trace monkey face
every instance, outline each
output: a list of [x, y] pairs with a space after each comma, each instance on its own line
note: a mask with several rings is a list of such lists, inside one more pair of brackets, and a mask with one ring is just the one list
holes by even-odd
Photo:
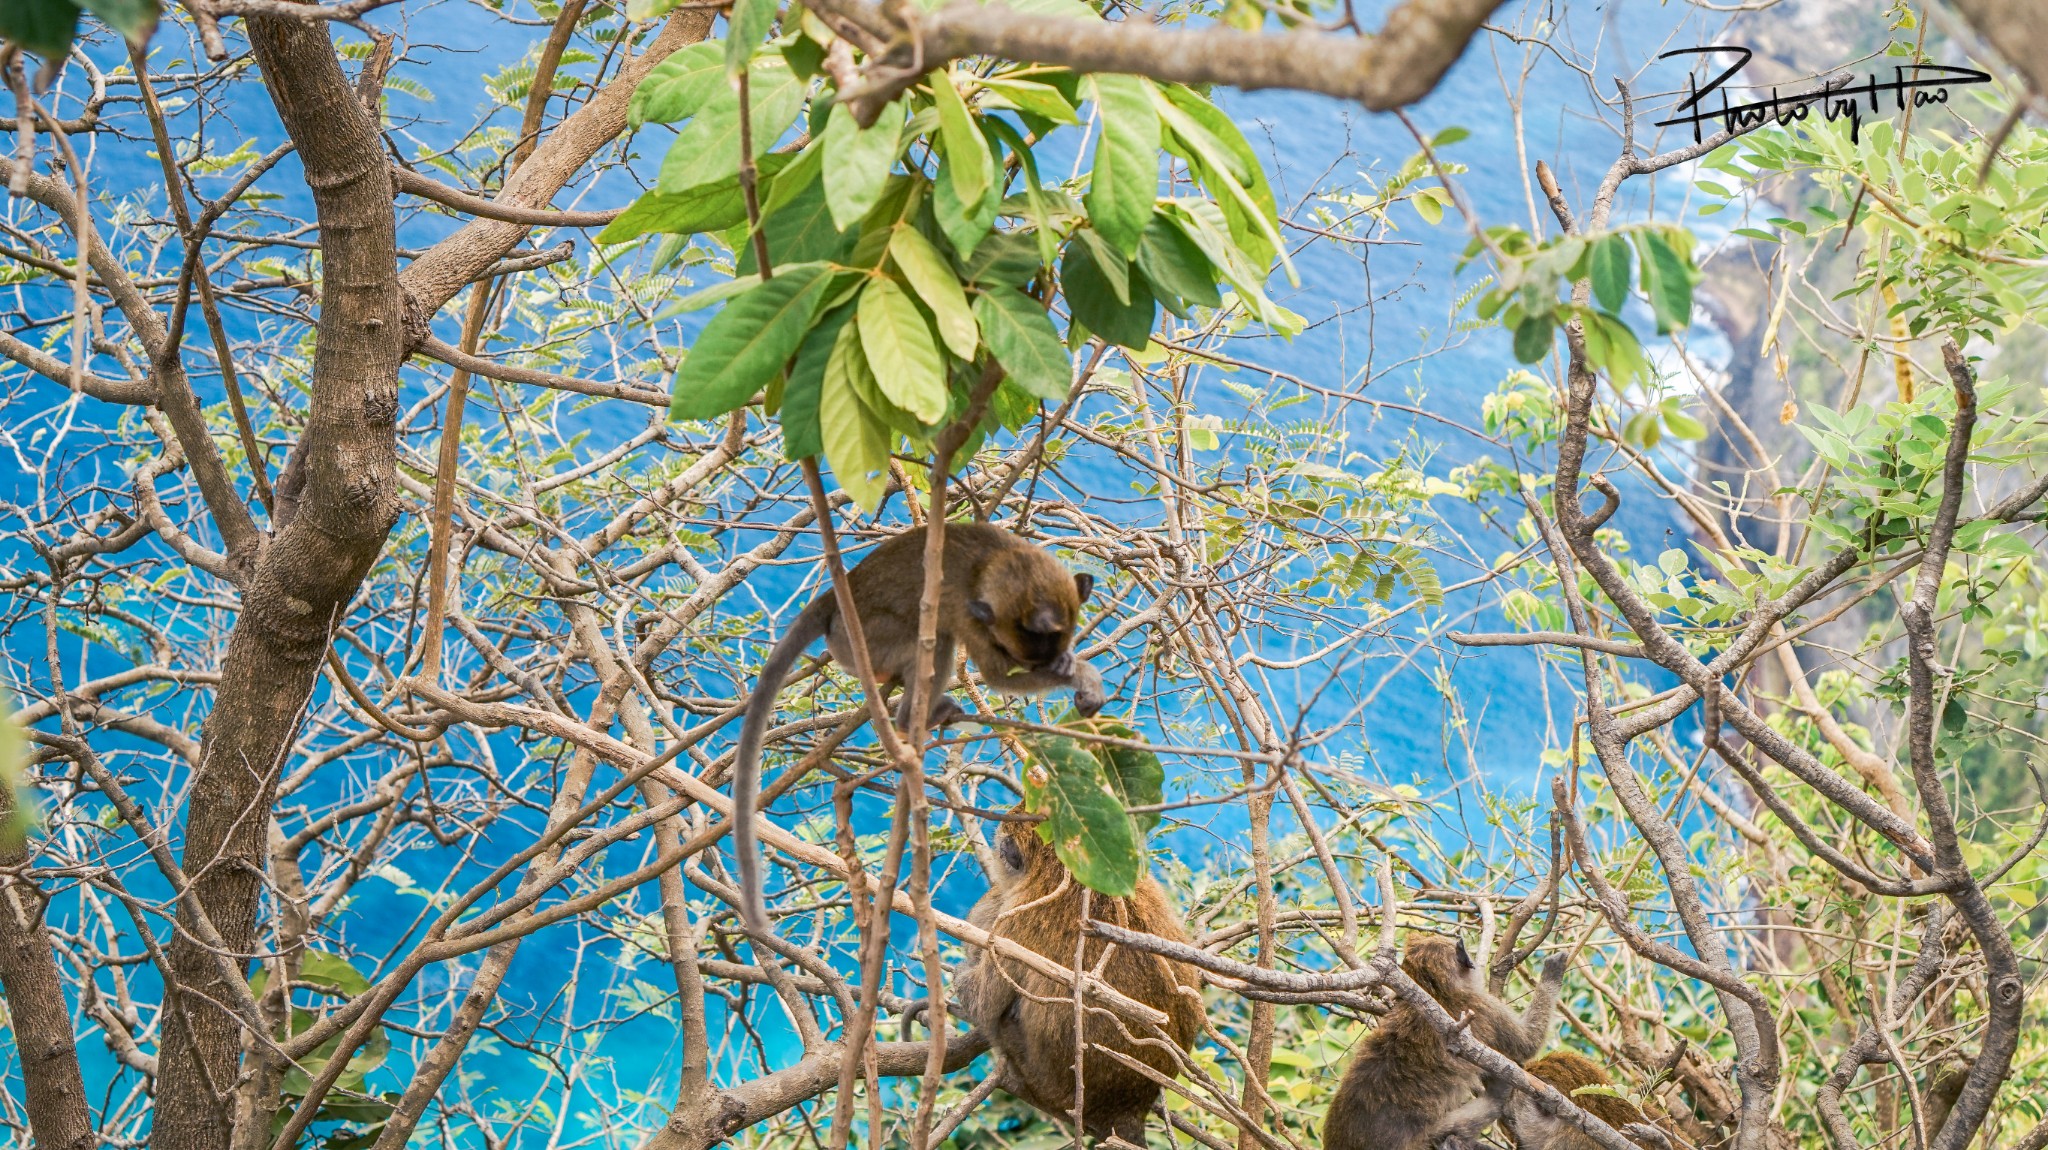
[[1477, 984], [1477, 970], [1461, 939], [1451, 940], [1427, 935], [1411, 936], [1407, 943], [1402, 962], [1403, 969], [1421, 986], [1441, 1002], [1448, 1002], [1470, 992]]
[[[1021, 578], [984, 579], [984, 589], [990, 593], [970, 600], [965, 604], [968, 615], [985, 626], [995, 645], [1016, 664], [1030, 670], [1060, 669], [1067, 658], [1080, 607], [1092, 591], [1094, 576], [1084, 573], [1071, 576], [1071, 584], [1062, 569], [1053, 579], [1033, 579], [1041, 573], [1033, 571]], [[1002, 603], [1008, 590], [1009, 604]]]

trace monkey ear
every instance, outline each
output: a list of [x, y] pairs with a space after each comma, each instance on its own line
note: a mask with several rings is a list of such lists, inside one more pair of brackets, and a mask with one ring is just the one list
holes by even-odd
[[971, 599], [966, 604], [966, 610], [972, 618], [984, 624], [993, 624], [995, 613], [991, 604], [981, 599]]
[[1090, 597], [1095, 580], [1093, 575], [1089, 573], [1077, 573], [1074, 577], [1075, 585], [1081, 602], [1085, 603]]
[[1456, 953], [1460, 969], [1468, 971], [1473, 969], [1474, 965], [1468, 953], [1463, 938], [1459, 937], [1456, 944]]

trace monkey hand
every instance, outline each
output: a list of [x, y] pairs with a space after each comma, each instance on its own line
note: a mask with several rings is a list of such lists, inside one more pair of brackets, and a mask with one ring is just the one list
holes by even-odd
[[1545, 960], [1542, 970], [1542, 979], [1546, 982], [1555, 982], [1561, 980], [1569, 962], [1569, 956], [1564, 954], [1554, 954]]
[[1069, 649], [1061, 652], [1048, 666], [1048, 670], [1054, 674], [1063, 678], [1073, 678], [1077, 660], [1073, 651]]

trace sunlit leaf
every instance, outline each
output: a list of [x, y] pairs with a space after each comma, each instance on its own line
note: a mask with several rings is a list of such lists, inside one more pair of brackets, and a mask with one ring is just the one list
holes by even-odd
[[724, 56], [725, 71], [729, 77], [738, 78], [774, 23], [777, 11], [777, 0], [734, 0], [727, 14], [729, 24]]
[[1127, 258], [1134, 256], [1152, 212], [1158, 186], [1160, 130], [1159, 113], [1153, 105], [1151, 81], [1137, 76], [1102, 74], [1091, 77], [1100, 125], [1089, 189], [1084, 198], [1095, 229]]
[[[1088, 742], [1087, 748], [1101, 766], [1107, 784], [1125, 808], [1160, 805], [1164, 800], [1163, 787], [1165, 774], [1162, 762], [1155, 752]], [[1062, 721], [1062, 726], [1084, 730], [1092, 734], [1140, 742], [1139, 733], [1121, 721], [1098, 716], [1094, 718], [1071, 717]], [[1142, 838], [1160, 823], [1160, 814], [1155, 811], [1129, 814]]]
[[974, 318], [956, 273], [940, 252], [915, 228], [906, 225], [896, 228], [889, 251], [908, 283], [933, 314], [939, 334], [948, 349], [962, 360], [971, 360], [979, 343], [979, 337]]
[[891, 279], [874, 279], [862, 290], [856, 313], [861, 345], [880, 389], [887, 398], [925, 424], [936, 424], [945, 414], [948, 400], [942, 359], [928, 324], [910, 299]]
[[843, 230], [860, 221], [880, 197], [900, 148], [903, 108], [900, 102], [886, 106], [871, 127], [860, 129], [847, 109], [835, 103], [829, 115], [824, 133], [824, 174], [827, 198], [834, 221]]
[[819, 422], [823, 452], [839, 485], [865, 512], [878, 510], [887, 488], [890, 436], [861, 402], [851, 372], [867, 370], [855, 324], [849, 323], [841, 326], [825, 366], [819, 404]]
[[949, 68], [932, 73], [929, 78], [939, 116], [940, 142], [948, 160], [944, 177], [950, 181], [952, 191], [963, 212], [971, 216], [990, 193], [992, 160], [988, 145], [954, 83]]
[[[737, 92], [728, 86], [706, 99], [673, 143], [662, 162], [657, 184], [659, 190], [670, 195], [733, 176], [739, 169], [739, 121]], [[789, 127], [801, 109], [807, 84], [795, 75], [780, 56], [762, 56], [749, 67], [752, 147], [757, 157], [767, 152]]]
[[730, 92], [730, 85], [723, 68], [723, 41], [703, 41], [681, 48], [653, 68], [634, 91], [629, 101], [629, 121], [636, 126], [645, 123], [673, 123], [693, 116], [712, 99]]
[[[670, 195], [654, 190], [641, 195], [597, 236], [598, 243], [618, 244], [647, 233], [692, 234], [718, 232], [745, 221], [746, 211], [737, 173], [727, 178]], [[758, 171], [761, 188], [772, 187], [776, 175], [796, 157], [773, 153], [759, 158]]]

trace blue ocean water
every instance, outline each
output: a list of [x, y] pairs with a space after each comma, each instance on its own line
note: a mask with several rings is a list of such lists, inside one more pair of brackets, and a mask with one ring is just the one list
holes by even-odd
[[[1330, 243], [1308, 245], [1296, 257], [1301, 287], [1273, 280], [1275, 298], [1314, 323], [1294, 340], [1254, 339], [1232, 347], [1232, 353], [1330, 388], [1421, 409], [1458, 424], [1478, 426], [1481, 400], [1516, 366], [1505, 334], [1493, 329], [1456, 331], [1458, 297], [1484, 273], [1481, 266], [1456, 269], [1470, 236], [1455, 211], [1432, 226], [1405, 207], [1395, 209], [1400, 230], [1362, 260]], [[1284, 715], [1296, 701], [1316, 698], [1309, 725], [1340, 719], [1371, 692], [1371, 702], [1325, 750], [1329, 757], [1391, 782], [1418, 782], [1443, 798], [1444, 823], [1452, 835], [1490, 835], [1462, 782], [1475, 774], [1496, 790], [1529, 794], [1539, 782], [1537, 760], [1547, 737], [1545, 717], [1569, 712], [1562, 680], [1540, 689], [1535, 655], [1515, 649], [1447, 661], [1411, 657], [1411, 643], [1375, 641], [1345, 665], [1342, 689], [1328, 691], [1329, 665], [1266, 681]], [[1619, 149], [1613, 118], [1576, 68], [1541, 50], [1526, 61], [1516, 46], [1494, 37], [1476, 48], [1410, 117], [1424, 138], [1457, 126], [1471, 135], [1441, 151], [1441, 160], [1468, 168], [1455, 182], [1480, 220], [1532, 225], [1525, 164], [1548, 159], [1569, 193], [1581, 199]], [[1332, 100], [1287, 92], [1220, 95], [1267, 157], [1284, 206], [1318, 190], [1381, 181], [1418, 147], [1400, 118], [1370, 115]], [[455, 3], [386, 9], [411, 41], [437, 46], [392, 74], [433, 85], [432, 102], [394, 92], [392, 113], [412, 119], [407, 132], [431, 147], [457, 139], [484, 95], [472, 78], [516, 61], [525, 41], [500, 35], [490, 17]], [[1612, 74], [1630, 75], [1659, 49], [1709, 41], [1696, 8], [1636, 2], [1558, 12], [1504, 10], [1500, 19], [1574, 43], [1605, 94]], [[1434, 476], [1498, 448], [1431, 419], [1351, 406], [1341, 413], [1362, 470], [1378, 466], [1405, 448]], [[644, 1021], [608, 1045], [608, 1079], [658, 1094], [673, 1042]], [[560, 932], [529, 941], [508, 984], [507, 1001], [539, 1006], [554, 993], [578, 943]], [[1241, 807], [1214, 807], [1162, 840], [1189, 859], [1243, 850]], [[1658, 501], [1628, 499], [1619, 525], [1652, 552], [1683, 531]], [[586, 416], [594, 443], [629, 436], [644, 426], [642, 409], [602, 405]], [[264, 146], [282, 138], [274, 114], [251, 88], [232, 117]], [[1437, 555], [1446, 585], [1465, 578], [1509, 546], [1497, 534], [1464, 556]], [[1447, 533], [1485, 540], [1489, 529], [1474, 510], [1439, 498]], [[1454, 595], [1442, 618], [1463, 616], [1466, 630], [1499, 624], [1484, 600]], [[966, 872], [941, 889], [940, 904], [958, 913], [978, 894], [979, 877]], [[114, 188], [146, 188], [160, 177], [151, 162], [138, 171], [100, 168], [98, 177]], [[366, 954], [398, 930], [359, 913], [350, 928]], [[1083, 456], [1075, 474], [1120, 494], [1128, 476]], [[608, 208], [633, 192], [615, 176], [585, 194], [580, 206]], [[504, 1057], [502, 1091], [515, 1095], [537, 1072], [516, 1056]], [[431, 217], [409, 224], [403, 243], [420, 248], [454, 224]], [[453, 964], [422, 976], [425, 993], [464, 981], [474, 965]], [[309, 217], [307, 197], [285, 178], [268, 182], [284, 193], [278, 211]], [[1298, 654], [1301, 638], [1273, 632], [1260, 638], [1265, 655]], [[1518, 152], [1510, 92], [1522, 99], [1527, 152]], [[1677, 87], [1683, 74], [1651, 72], [1648, 89]], [[1638, 188], [1636, 208], [1670, 216], [1676, 200], [1646, 204]], [[1207, 383], [1197, 392], [1225, 409], [1235, 400]], [[437, 334], [453, 341], [459, 309], [449, 308]], [[1662, 181], [1664, 196], [1682, 194], [1681, 173]], [[1299, 410], [1339, 415], [1316, 400]], [[1562, 28], [1542, 28], [1545, 16], [1568, 20]], [[220, 152], [234, 143], [214, 125]]]

